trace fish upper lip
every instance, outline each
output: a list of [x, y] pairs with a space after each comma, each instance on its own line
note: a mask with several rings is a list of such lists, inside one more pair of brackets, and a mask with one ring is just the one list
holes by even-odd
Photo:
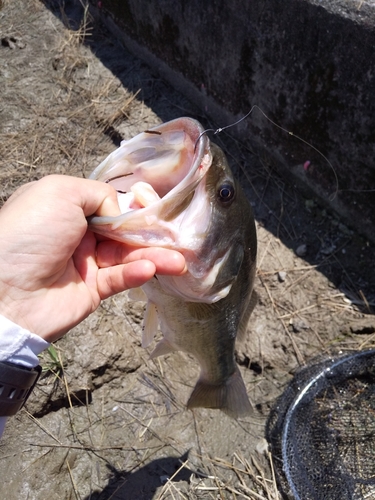
[[[113, 177], [103, 178], [108, 170], [108, 164], [110, 159], [116, 152], [120, 151], [124, 144], [130, 143], [143, 134], [160, 135], [167, 132], [173, 131], [174, 126], [176, 131], [181, 130], [186, 133], [189, 137], [193, 146], [193, 160], [192, 165], [196, 165], [196, 167], [190, 170], [196, 171], [200, 168], [205, 155], [209, 150], [209, 140], [202, 126], [198, 121], [191, 118], [180, 118], [169, 122], [163, 123], [151, 129], [139, 134], [128, 141], [122, 141], [120, 148], [114, 151], [96, 168], [94, 170], [89, 177], [90, 179], [99, 180], [109, 183], [119, 178], [132, 175], [132, 172], [126, 173], [122, 173]], [[179, 183], [177, 183], [170, 192], [177, 187]]]

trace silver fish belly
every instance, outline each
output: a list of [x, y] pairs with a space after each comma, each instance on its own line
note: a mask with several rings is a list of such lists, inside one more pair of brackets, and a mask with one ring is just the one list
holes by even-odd
[[[95, 217], [90, 220], [90, 229], [113, 239], [140, 246], [158, 246], [177, 249], [185, 256], [188, 272], [182, 276], [157, 276], [141, 287], [147, 301], [142, 344], [145, 348], [151, 343], [159, 325], [163, 338], [156, 346], [150, 357], [155, 357], [174, 351], [181, 350], [193, 355], [200, 364], [200, 376], [187, 404], [188, 408], [200, 407], [217, 408], [236, 418], [248, 414], [251, 408], [244, 383], [235, 360], [235, 340], [246, 332], [247, 323], [256, 301], [256, 296], [253, 290], [256, 265], [257, 240], [254, 219], [250, 205], [229, 167], [225, 155], [219, 147], [209, 141], [199, 123], [189, 118], [182, 118], [159, 126], [125, 143], [115, 153], [116, 159], [109, 157], [93, 172], [91, 178], [111, 183], [130, 201], [123, 216], [111, 218]], [[140, 299], [140, 294], [133, 291], [133, 295]]]

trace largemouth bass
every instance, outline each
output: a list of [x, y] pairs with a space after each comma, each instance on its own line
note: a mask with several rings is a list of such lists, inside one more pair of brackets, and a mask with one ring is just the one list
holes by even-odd
[[137, 246], [157, 246], [179, 250], [185, 256], [188, 272], [181, 276], [156, 276], [142, 287], [142, 292], [132, 291], [133, 298], [147, 300], [143, 330], [142, 346], [147, 347], [152, 342], [159, 325], [163, 336], [151, 354], [152, 358], [178, 350], [192, 354], [200, 364], [200, 376], [187, 404], [188, 408], [200, 407], [219, 408], [234, 418], [248, 414], [251, 408], [243, 380], [235, 360], [235, 338], [244, 334], [255, 302], [253, 287], [255, 274], [257, 245], [255, 225], [251, 207], [240, 186], [233, 176], [223, 151], [208, 139], [199, 122], [189, 118], [181, 118], [158, 126], [126, 141], [94, 170], [90, 178], [111, 183], [119, 193], [119, 204], [123, 215], [116, 217], [92, 217], [89, 227], [94, 231], [113, 239]]

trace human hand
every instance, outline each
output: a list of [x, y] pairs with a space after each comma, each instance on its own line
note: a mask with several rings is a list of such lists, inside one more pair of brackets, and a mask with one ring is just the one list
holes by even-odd
[[185, 258], [176, 251], [158, 248], [135, 248], [113, 241], [103, 240], [87, 229], [86, 217], [95, 214], [105, 216], [115, 216], [120, 214], [116, 191], [107, 184], [96, 181], [65, 176], [53, 175], [23, 186], [14, 193], [0, 210], [0, 314], [50, 342], [56, 340], [95, 310], [103, 299], [132, 287], [140, 286], [153, 277], [154, 273], [179, 275], [185, 272]]

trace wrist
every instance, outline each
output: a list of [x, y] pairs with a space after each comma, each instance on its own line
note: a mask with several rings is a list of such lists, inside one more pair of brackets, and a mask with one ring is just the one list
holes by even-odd
[[40, 337], [12, 321], [6, 317], [0, 315], [0, 361], [7, 361], [21, 365], [30, 368], [37, 366], [39, 362], [37, 356], [50, 345], [50, 344]]
[[24, 318], [24, 315], [20, 312], [16, 306], [16, 302], [8, 300], [0, 300], [0, 328], [4, 326], [4, 319], [20, 328], [30, 332], [33, 330], [32, 328]]
[[43, 299], [41, 298], [35, 300], [33, 292], [19, 293], [18, 291], [12, 295], [12, 291], [5, 297], [0, 297], [0, 317], [6, 318], [10, 322], [16, 325], [20, 328], [33, 334], [45, 340], [48, 334], [47, 328], [48, 322], [51, 317], [43, 312]]
[[[0, 315], [0, 385], [3, 387], [0, 395], [0, 416], [9, 416], [13, 415], [23, 406], [37, 381], [41, 372], [41, 368], [39, 365], [38, 354], [48, 347], [48, 343], [38, 336], [23, 328], [7, 318]], [[0, 418], [0, 436], [6, 420]]]
[[[22, 311], [23, 310], [27, 309], [27, 304], [29, 293], [22, 290], [10, 283], [6, 280], [2, 279], [0, 283], [0, 316], [7, 318], [10, 321], [27, 330], [31, 330], [25, 320]], [[2, 265], [0, 269], [0, 277], [4, 277], [5, 272]], [[22, 309], [18, 306], [22, 306]]]

